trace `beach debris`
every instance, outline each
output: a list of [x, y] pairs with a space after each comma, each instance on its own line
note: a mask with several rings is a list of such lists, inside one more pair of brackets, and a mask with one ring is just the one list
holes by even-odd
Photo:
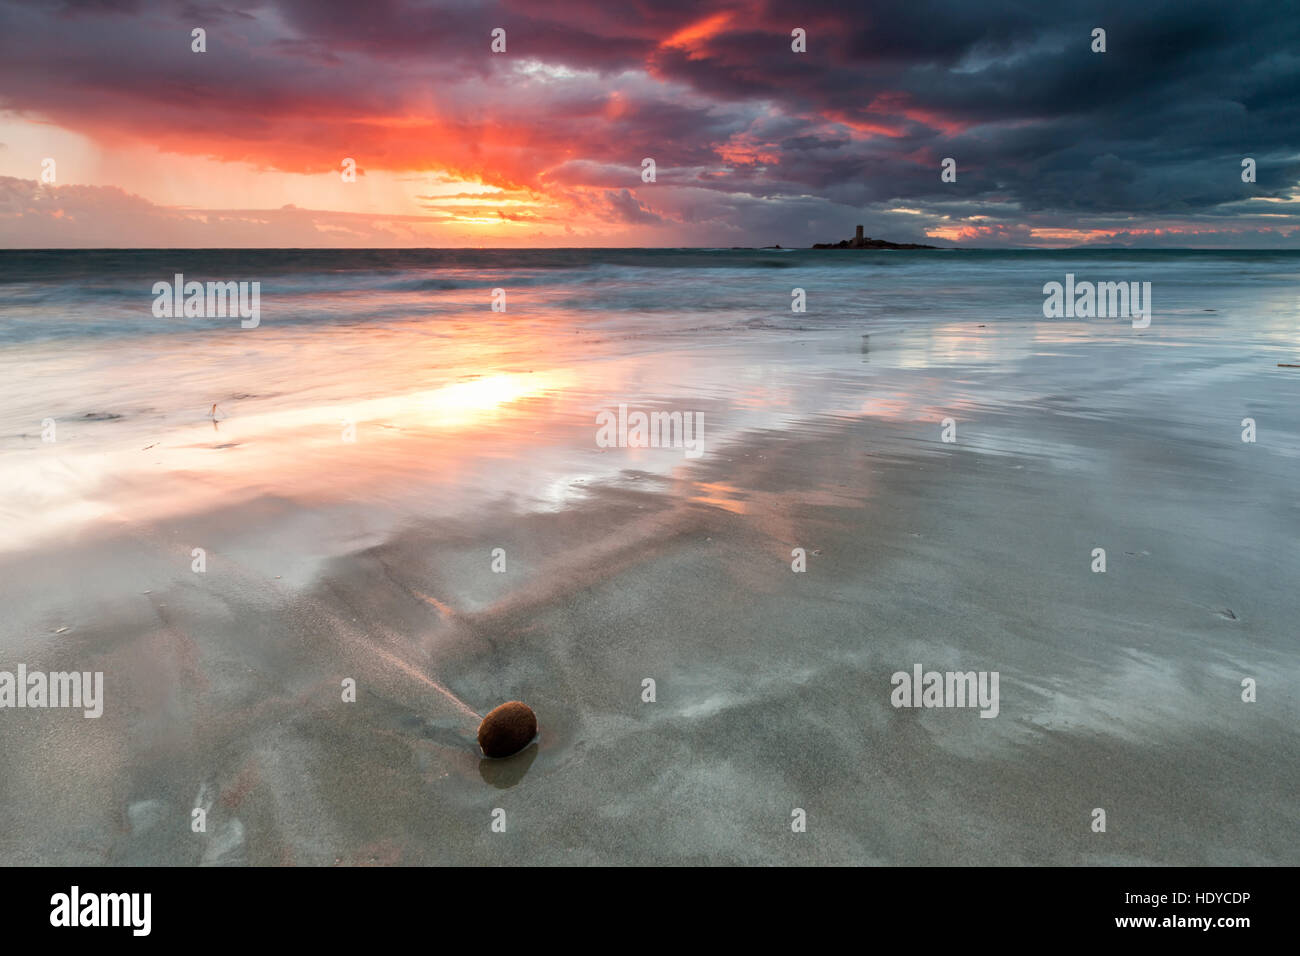
[[536, 736], [538, 728], [536, 716], [530, 707], [519, 701], [510, 701], [497, 706], [483, 718], [478, 731], [478, 742], [484, 756], [494, 758], [508, 757], [520, 751]]

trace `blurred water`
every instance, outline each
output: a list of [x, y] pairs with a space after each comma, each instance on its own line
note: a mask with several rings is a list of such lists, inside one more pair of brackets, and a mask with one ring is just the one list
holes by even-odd
[[[707, 413], [709, 443], [715, 451], [737, 435], [870, 416], [931, 427], [947, 415], [997, 422], [1025, 403], [1081, 418], [1159, 414], [1173, 430], [1196, 434], [1208, 418], [1239, 419], [1240, 391], [1265, 386], [1242, 371], [1296, 361], [1300, 252], [889, 252], [672, 250], [411, 250], [407, 251], [177, 250], [0, 252], [0, 506], [11, 546], [41, 532], [135, 512], [121, 498], [127, 487], [152, 509], [203, 507], [212, 497], [290, 488], [305, 498], [339, 493], [350, 481], [376, 495], [383, 482], [443, 486], [460, 502], [509, 490], [543, 504], [570, 480], [588, 480], [616, 466], [592, 443], [594, 413], [621, 403]], [[1071, 272], [1082, 280], [1152, 282], [1152, 326], [1137, 331], [1124, 319], [1044, 319], [1042, 286]], [[246, 330], [233, 318], [155, 318], [152, 285], [180, 273], [189, 281], [260, 281], [260, 326]], [[680, 455], [645, 451], [636, 466], [653, 470], [681, 467]], [[349, 421], [358, 429], [361, 452], [342, 462], [340, 436]], [[806, 312], [790, 310], [794, 288], [806, 290]], [[506, 290], [506, 312], [491, 311], [493, 289]], [[437, 467], [412, 468], [432, 453], [421, 442], [437, 445]], [[42, 442], [43, 422], [57, 427], [57, 444]]]

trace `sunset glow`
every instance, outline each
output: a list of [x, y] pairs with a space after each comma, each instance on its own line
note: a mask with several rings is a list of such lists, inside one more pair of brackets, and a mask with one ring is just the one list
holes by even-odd
[[[1150, 114], [1126, 144], [1091, 138], [1087, 111], [1177, 102], [1184, 111], [1228, 96], [1247, 103], [1270, 82], [1264, 74], [1131, 77], [1116, 85], [1102, 60], [1060, 38], [1089, 24], [994, 16], [979, 35], [1005, 34], [1005, 43], [972, 41], [963, 13], [943, 14], [886, 5], [863, 17], [831, 4], [795, 13], [760, 0], [737, 0], [687, 8], [653, 4], [619, 15], [585, 1], [467, 6], [405, 2], [378, 9], [287, 2], [204, 15], [205, 50], [192, 50], [192, 24], [165, 5], [53, 8], [5, 3], [0, 83], [0, 245], [355, 246], [799, 246], [842, 237], [846, 226], [863, 220], [869, 236], [970, 245], [1162, 244], [1189, 237], [1204, 245], [1280, 245], [1296, 234], [1297, 175], [1263, 103], [1237, 121], [1235, 145], [1213, 145], [1193, 168], [1159, 145], [1166, 120]], [[1235, 188], [1233, 172], [1247, 149], [1260, 166], [1253, 190]], [[1159, 43], [1151, 23], [1115, 23], [1111, 29]], [[1097, 80], [1032, 91], [1062, 70]], [[941, 183], [938, 163], [955, 156], [960, 179]], [[657, 163], [654, 182], [641, 179], [646, 156]], [[493, 52], [492, 30], [505, 30], [506, 49]], [[791, 48], [795, 27], [805, 32], [806, 51]], [[340, 178], [348, 158], [355, 160], [355, 181]], [[56, 161], [56, 178], [42, 179], [45, 160]], [[1210, 188], [1204, 179], [1220, 166], [1227, 172]], [[1074, 143], [1067, 158], [1053, 144]]]

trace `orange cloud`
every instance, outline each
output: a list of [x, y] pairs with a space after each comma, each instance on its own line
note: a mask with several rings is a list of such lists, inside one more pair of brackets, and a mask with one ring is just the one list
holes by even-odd
[[660, 47], [664, 49], [673, 48], [687, 51], [690, 60], [703, 58], [708, 40], [724, 32], [734, 17], [734, 11], [725, 11], [702, 19], [677, 31], [661, 42]]
[[769, 143], [759, 143], [752, 134], [741, 133], [732, 136], [729, 141], [716, 147], [715, 151], [722, 160], [731, 165], [756, 165], [775, 166], [781, 162], [777, 145]]

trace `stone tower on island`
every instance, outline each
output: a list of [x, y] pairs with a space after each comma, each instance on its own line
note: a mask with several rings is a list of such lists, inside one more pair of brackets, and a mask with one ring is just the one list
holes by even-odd
[[937, 248], [932, 246], [912, 243], [895, 243], [864, 236], [864, 226], [860, 224], [856, 226], [855, 237], [851, 239], [842, 240], [836, 243], [817, 243], [812, 246], [813, 249], [864, 249], [868, 250], [891, 249], [932, 249]]

